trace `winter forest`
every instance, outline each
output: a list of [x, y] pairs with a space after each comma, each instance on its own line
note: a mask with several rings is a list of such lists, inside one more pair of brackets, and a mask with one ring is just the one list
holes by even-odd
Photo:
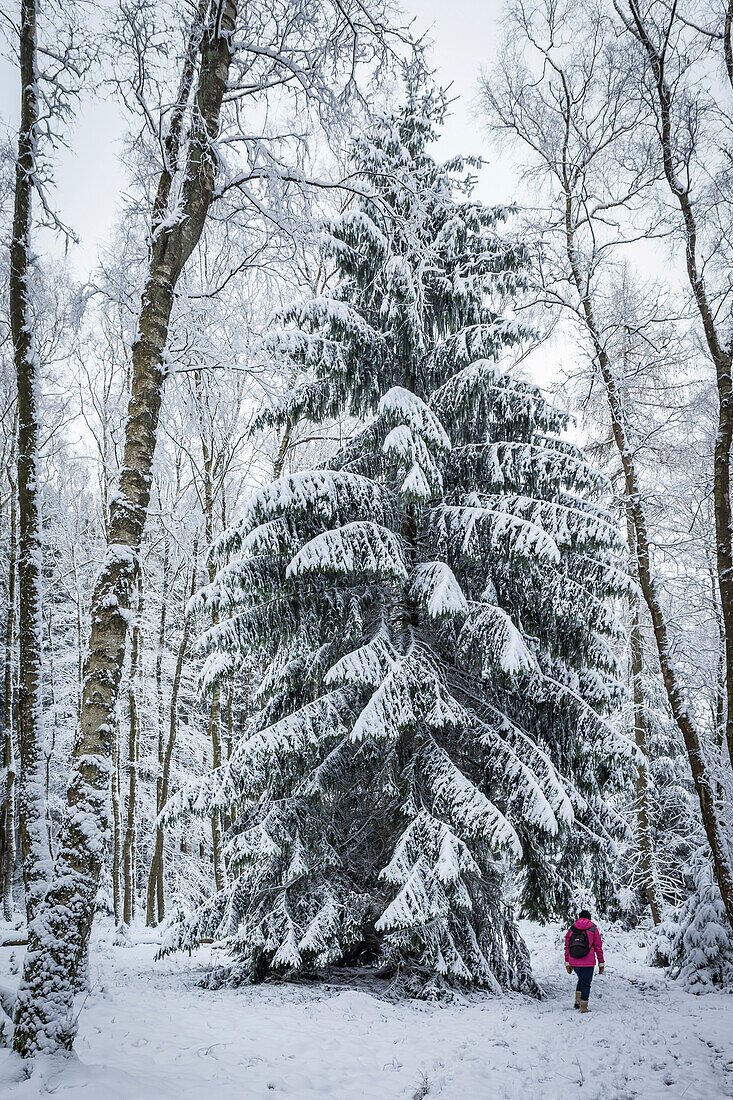
[[[0, 1091], [3, 1095], [176, 1100], [276, 1097], [388, 1100], [710, 1098], [733, 1094], [733, 0], [455, 0], [454, 5], [376, 0], [0, 0]], [[590, 1002], [563, 944], [585, 911], [603, 941]]]

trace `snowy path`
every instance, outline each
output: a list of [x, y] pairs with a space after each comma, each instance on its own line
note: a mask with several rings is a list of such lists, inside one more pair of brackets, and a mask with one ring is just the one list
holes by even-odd
[[[211, 992], [195, 986], [206, 955], [152, 961], [153, 947], [145, 944], [125, 949], [99, 946], [93, 962], [93, 991], [83, 1006], [77, 1051], [79, 1058], [60, 1069], [44, 1067], [40, 1073], [53, 1095], [83, 1100], [256, 1100], [281, 1097], [296, 1100], [508, 1100], [619, 1100], [667, 1098], [697, 1100], [733, 1097], [733, 997], [715, 994], [700, 998], [686, 994], [639, 961], [644, 953], [633, 935], [611, 933], [606, 936], [607, 972], [594, 980], [590, 1015], [583, 1017], [571, 1010], [571, 979], [565, 975], [557, 945], [560, 930], [524, 925], [536, 972], [548, 996], [541, 1002], [518, 996], [485, 999], [465, 1005], [392, 1004], [357, 990], [340, 991], [318, 986], [244, 988]], [[45, 1095], [38, 1079], [10, 1089], [4, 1051], [0, 1051], [0, 1094], [19, 1100]], [[8, 950], [1, 952], [0, 981], [7, 982]]]

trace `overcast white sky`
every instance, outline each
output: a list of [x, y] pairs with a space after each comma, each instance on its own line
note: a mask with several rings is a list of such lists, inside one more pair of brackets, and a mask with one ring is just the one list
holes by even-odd
[[[510, 153], [494, 156], [475, 110], [480, 69], [491, 64], [499, 35], [498, 21], [505, 0], [403, 0], [402, 6], [408, 17], [414, 19], [414, 34], [428, 33], [433, 43], [432, 56], [438, 82], [450, 86], [455, 99], [436, 153], [443, 156], [469, 152], [485, 157], [490, 163], [480, 171], [476, 195], [486, 203], [509, 202], [516, 198], [516, 171]], [[115, 102], [98, 97], [87, 98], [82, 102], [68, 139], [68, 149], [60, 151], [57, 161], [55, 204], [64, 221], [75, 229], [81, 243], [70, 250], [69, 258], [79, 277], [89, 277], [95, 266], [98, 248], [108, 237], [118, 213], [121, 192], [127, 180], [120, 159], [121, 114]], [[0, 59], [0, 117], [14, 129], [17, 123], [19, 89], [16, 69], [6, 60]], [[543, 348], [534, 358], [534, 375], [545, 384], [557, 371], [557, 349]], [[38, 243], [45, 247], [52, 243], [45, 239]]]
[[[120, 190], [125, 184], [125, 172], [119, 161], [121, 116], [115, 103], [101, 98], [87, 99], [82, 103], [69, 138], [69, 149], [60, 152], [57, 163], [55, 200], [63, 219], [72, 226], [80, 238], [80, 247], [72, 250], [71, 260], [81, 276], [94, 267], [98, 244], [107, 236], [116, 216]], [[408, 16], [415, 19], [415, 34], [429, 30], [434, 43], [433, 57], [438, 79], [443, 85], [452, 84], [452, 92], [459, 97], [452, 109], [440, 147], [440, 154], [467, 153], [486, 154], [486, 141], [472, 112], [480, 68], [491, 60], [497, 34], [496, 21], [504, 0], [405, 0], [402, 5]], [[513, 199], [514, 173], [506, 163], [482, 170], [479, 186], [480, 197], [486, 202], [501, 202]], [[0, 114], [7, 125], [16, 126], [19, 94], [17, 72], [8, 61], [0, 61]]]
[[415, 20], [415, 32], [427, 30], [433, 43], [432, 53], [437, 79], [443, 85], [451, 85], [451, 93], [458, 97], [453, 104], [440, 145], [440, 151], [445, 155], [474, 153], [482, 156], [490, 162], [479, 174], [478, 197], [487, 203], [508, 202], [515, 200], [516, 172], [510, 156], [492, 157], [480, 119], [475, 112], [480, 70], [488, 67], [494, 58], [500, 31], [498, 23], [505, 0], [403, 0], [403, 9]]

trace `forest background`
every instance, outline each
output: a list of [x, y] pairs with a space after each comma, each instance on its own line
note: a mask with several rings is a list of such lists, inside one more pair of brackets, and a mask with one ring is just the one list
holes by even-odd
[[[612, 806], [620, 831], [610, 843], [616, 884], [612, 915], [659, 926], [658, 960], [701, 988], [729, 981], [732, 945], [733, 559], [729, 481], [733, 420], [730, 238], [731, 6], [711, 1], [702, 14], [665, 2], [566, 5], [517, 3], [495, 4], [387, 9], [343, 29], [340, 5], [322, 5], [342, 37], [321, 41], [322, 27], [296, 4], [318, 76], [304, 81], [289, 55], [289, 6], [277, 7], [279, 49], [246, 46], [300, 83], [294, 117], [269, 103], [271, 73], [257, 72], [257, 87], [221, 79], [221, 65], [237, 65], [235, 6], [221, 3], [204, 39], [172, 46], [146, 16], [145, 4], [48, 6], [41, 49], [46, 85], [28, 149], [35, 200], [19, 211], [24, 116], [13, 114], [26, 42], [16, 13], [4, 17], [5, 48], [0, 77], [4, 114], [0, 216], [12, 259], [4, 270], [0, 427], [4, 634], [4, 904], [6, 920], [28, 913], [32, 949], [15, 1011], [15, 1048], [23, 1054], [73, 1042], [65, 1013], [84, 967], [93, 908], [107, 910], [124, 931], [137, 920], [155, 926], [227, 882], [220, 810], [201, 818], [160, 815], [170, 796], [227, 761], [252, 718], [261, 669], [257, 661], [202, 696], [203, 656], [194, 646], [207, 617], [191, 599], [217, 572], [207, 549], [242, 515], [251, 492], [274, 477], [326, 463], [355, 430], [350, 415], [263, 424], [261, 409], [275, 407], [294, 385], [292, 360], [263, 355], [274, 315], [329, 284], [313, 226], [345, 210], [354, 192], [330, 182], [348, 165], [349, 136], [389, 110], [409, 43], [433, 22], [429, 62], [453, 99], [434, 156], [479, 155], [473, 199], [515, 206], [505, 239], [539, 242], [529, 276], [526, 344], [509, 368], [578, 416], [568, 434], [604, 472], [631, 585], [610, 600], [622, 625], [615, 653], [627, 690], [613, 711], [613, 727], [638, 751]], [[226, 142], [271, 160], [242, 179], [229, 166], [222, 192], [213, 136], [230, 108]], [[179, 66], [186, 98], [195, 92], [205, 125], [201, 133], [162, 105]], [[237, 135], [236, 96], [253, 96], [257, 121], [283, 125], [277, 136]], [[301, 94], [313, 132], [303, 144], [294, 130]], [[58, 996], [49, 997], [49, 974], [68, 970]], [[111, 787], [109, 849], [100, 809]], [[349, 76], [349, 33], [359, 42]], [[353, 73], [366, 69], [364, 91]]]

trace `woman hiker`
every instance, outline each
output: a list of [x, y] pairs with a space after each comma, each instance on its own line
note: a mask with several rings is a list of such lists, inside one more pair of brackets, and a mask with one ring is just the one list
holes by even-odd
[[569, 975], [574, 969], [578, 977], [574, 1007], [582, 1012], [588, 1012], [588, 1002], [596, 958], [599, 965], [599, 974], [604, 972], [604, 958], [600, 933], [597, 927], [592, 923], [589, 911], [585, 909], [580, 911], [578, 918], [567, 932], [565, 939], [565, 954], [566, 968]]

